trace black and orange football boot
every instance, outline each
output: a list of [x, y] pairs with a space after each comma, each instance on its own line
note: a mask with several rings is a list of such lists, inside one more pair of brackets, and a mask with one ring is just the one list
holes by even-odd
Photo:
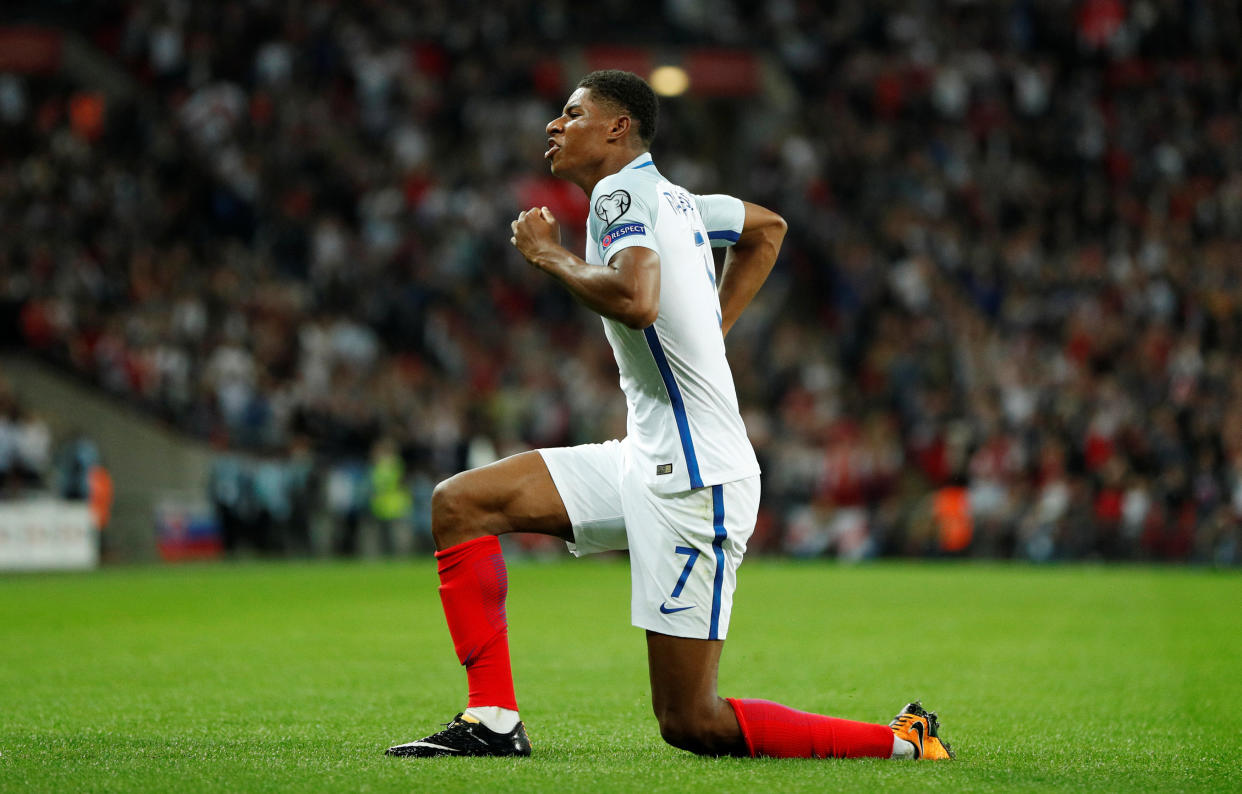
[[942, 740], [938, 734], [939, 730], [938, 715], [934, 712], [928, 712], [922, 707], [921, 702], [917, 700], [906, 705], [890, 724], [895, 735], [913, 744], [915, 748], [915, 759], [930, 760], [949, 760], [955, 757], [948, 743]]

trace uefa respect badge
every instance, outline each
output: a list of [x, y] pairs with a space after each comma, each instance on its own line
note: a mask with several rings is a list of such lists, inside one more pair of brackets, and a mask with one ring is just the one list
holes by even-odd
[[624, 237], [634, 235], [641, 235], [645, 236], [646, 232], [645, 227], [642, 223], [629, 223], [615, 228], [604, 235], [601, 240], [601, 247], [605, 249], [609, 248], [611, 244]]

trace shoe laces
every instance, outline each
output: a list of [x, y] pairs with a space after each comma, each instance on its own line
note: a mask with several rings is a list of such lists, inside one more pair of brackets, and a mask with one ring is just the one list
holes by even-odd
[[461, 729], [461, 726], [465, 726], [471, 724], [461, 719], [463, 714], [459, 713], [451, 722], [441, 723], [443, 730], [437, 732], [431, 736], [427, 737], [428, 740], [447, 735], [452, 735]]

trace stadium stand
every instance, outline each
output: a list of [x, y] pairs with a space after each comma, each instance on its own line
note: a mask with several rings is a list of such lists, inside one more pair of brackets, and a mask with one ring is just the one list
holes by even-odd
[[[393, 440], [418, 491], [452, 471], [522, 449], [610, 438], [623, 432], [624, 405], [597, 321], [508, 249], [506, 222], [529, 202], [548, 203], [578, 240], [584, 202], [543, 174], [541, 132], [576, 77], [571, 54], [600, 38], [616, 44], [708, 45], [757, 52], [796, 89], [792, 117], [773, 97], [669, 99], [654, 153], [663, 170], [693, 190], [735, 193], [781, 210], [791, 227], [777, 273], [729, 343], [744, 414], [766, 474], [757, 548], [803, 556], [920, 554], [1238, 562], [1242, 496], [1242, 82], [1235, 58], [1242, 25], [1233, 2], [833, 2], [605, 4], [253, 2], [187, 3], [139, 1], [66, 19], [31, 3], [30, 16], [77, 28], [138, 85], [127, 101], [54, 75], [0, 73], [0, 304], [15, 313], [23, 345], [186, 432], [285, 466], [291, 449], [313, 449], [316, 474], [282, 495], [350, 522], [365, 500], [352, 494], [376, 440]], [[283, 485], [255, 459], [238, 474]], [[670, 23], [647, 31], [642, 8]]]

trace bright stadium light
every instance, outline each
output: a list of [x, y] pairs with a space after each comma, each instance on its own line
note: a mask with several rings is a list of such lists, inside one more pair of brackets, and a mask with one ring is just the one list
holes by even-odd
[[689, 86], [690, 82], [687, 72], [679, 66], [665, 65], [656, 68], [651, 74], [649, 82], [654, 92], [662, 96], [678, 96], [685, 92]]

